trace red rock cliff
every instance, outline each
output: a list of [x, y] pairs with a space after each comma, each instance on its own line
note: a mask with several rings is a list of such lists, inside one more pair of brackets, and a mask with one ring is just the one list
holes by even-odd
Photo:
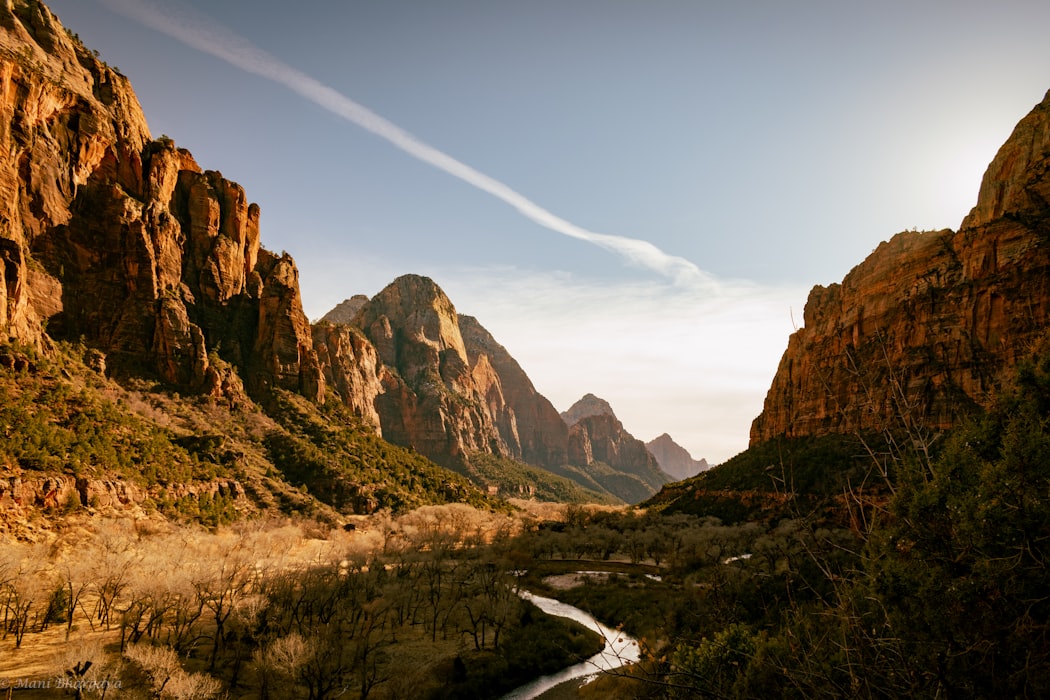
[[[10, 338], [37, 346], [46, 346], [46, 337], [83, 340], [108, 355], [107, 367], [116, 372], [151, 372], [173, 385], [191, 391], [234, 391], [243, 376], [253, 392], [276, 386], [300, 392], [317, 401], [323, 396], [323, 383], [313, 351], [309, 325], [302, 309], [295, 263], [287, 256], [277, 257], [259, 247], [259, 207], [249, 203], [242, 188], [213, 171], [202, 172], [190, 154], [165, 138], [154, 142], [128, 80], [96, 58], [39, 2], [8, 0], [0, 8], [0, 260], [0, 331]], [[217, 362], [215, 351], [220, 348], [224, 362]]]
[[957, 231], [903, 232], [880, 246], [838, 284], [814, 287], [805, 306], [804, 326], [791, 336], [760, 414], [751, 427], [751, 444], [780, 436], [801, 436], [908, 425], [912, 430], [934, 432], [951, 426], [964, 414], [989, 404], [1035, 337], [1044, 332], [1050, 320], [1050, 94], [1021, 121], [988, 168], [981, 185], [978, 202]]
[[[394, 443], [409, 446], [442, 465], [460, 463], [473, 451], [510, 457], [511, 451], [496, 425], [506, 407], [502, 386], [486, 355], [469, 358], [454, 306], [441, 289], [429, 278], [405, 274], [360, 307], [352, 321], [375, 348], [378, 367], [376, 373], [381, 386], [374, 397], [374, 406], [380, 420], [384, 438]], [[343, 401], [352, 402], [356, 399], [344, 396]]]

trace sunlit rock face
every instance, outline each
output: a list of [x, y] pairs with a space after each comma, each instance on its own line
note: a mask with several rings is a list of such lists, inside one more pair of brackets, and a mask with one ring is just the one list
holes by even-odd
[[989, 404], [1035, 338], [1045, 332], [1050, 314], [1050, 93], [1020, 122], [988, 168], [981, 185], [978, 202], [957, 231], [903, 232], [881, 245], [838, 284], [814, 287], [805, 306], [804, 326], [792, 335], [751, 434], [752, 445], [778, 436], [799, 436], [909, 426], [912, 431], [934, 432], [948, 428], [969, 412]]
[[[371, 402], [385, 438], [412, 448], [442, 464], [461, 462], [477, 452], [512, 458], [541, 466], [564, 464], [566, 430], [549, 402], [538, 394], [518, 364], [474, 318], [458, 315], [451, 301], [431, 279], [408, 274], [394, 281], [370, 300], [349, 299], [324, 317], [349, 322], [357, 333], [374, 348], [376, 370], [363, 372], [377, 380], [377, 384], [360, 383], [364, 393], [348, 385], [343, 401], [355, 405]], [[368, 356], [368, 351], [361, 347], [357, 355]]]
[[320, 401], [325, 390], [299, 294], [298, 273], [290, 257], [273, 255], [259, 246], [259, 208], [247, 200], [244, 189], [213, 171], [203, 172], [190, 154], [165, 137], [154, 141], [129, 81], [80, 44], [41, 3], [15, 1], [0, 7], [0, 257], [0, 329], [8, 338], [41, 347], [46, 337], [80, 339], [107, 355], [106, 367], [112, 373], [150, 373], [181, 390], [219, 394], [240, 389], [242, 376], [253, 393], [280, 386]]
[[606, 401], [588, 392], [568, 409], [560, 414], [564, 422], [570, 427], [586, 417], [604, 415], [609, 415], [615, 418], [615, 414], [610, 404]]
[[486, 407], [486, 394], [496, 394], [495, 401], [503, 403], [499, 383], [481, 368], [471, 366], [460, 330], [455, 308], [443, 291], [429, 278], [407, 275], [395, 280], [360, 308], [354, 317], [354, 324], [374, 346], [380, 366], [379, 376], [383, 390], [374, 401], [385, 438], [398, 444], [409, 446], [440, 463], [448, 464], [463, 460], [469, 452], [480, 451], [505, 456], [510, 453]]

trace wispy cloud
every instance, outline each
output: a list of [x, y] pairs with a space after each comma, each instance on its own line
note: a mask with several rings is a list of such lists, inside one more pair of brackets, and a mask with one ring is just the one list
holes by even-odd
[[243, 38], [190, 8], [174, 3], [157, 4], [143, 0], [101, 0], [102, 4], [113, 11], [176, 39], [191, 47], [227, 62], [247, 72], [279, 83], [310, 101], [387, 141], [408, 154], [504, 202], [535, 223], [555, 232], [599, 246], [620, 256], [630, 263], [656, 272], [680, 284], [711, 285], [709, 277], [690, 261], [667, 253], [645, 240], [590, 231], [554, 214], [497, 179], [483, 173], [419, 139], [407, 131], [327, 85], [292, 67]]

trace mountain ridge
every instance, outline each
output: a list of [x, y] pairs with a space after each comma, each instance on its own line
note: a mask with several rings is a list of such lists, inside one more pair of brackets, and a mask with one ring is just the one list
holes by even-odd
[[[582, 486], [632, 503], [649, 496], [669, 479], [642, 444], [623, 429], [608, 403], [588, 393], [574, 408], [580, 418], [569, 427], [550, 402], [538, 393], [521, 366], [474, 317], [459, 314], [441, 288], [429, 278], [411, 274], [401, 276], [370, 299], [359, 295], [338, 305], [314, 325], [324, 375], [330, 384], [348, 392], [343, 401], [371, 423], [373, 412], [385, 439], [412, 448], [435, 461], [468, 474], [508, 458], [572, 479]], [[375, 361], [369, 360], [366, 379], [355, 382], [337, 376], [337, 364], [328, 360], [352, 345], [355, 337], [374, 348]], [[359, 357], [371, 356], [363, 346], [341, 352]]]

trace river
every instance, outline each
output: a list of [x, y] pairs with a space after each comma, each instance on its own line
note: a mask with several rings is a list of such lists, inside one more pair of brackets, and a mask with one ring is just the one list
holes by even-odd
[[553, 615], [571, 619], [600, 634], [606, 641], [602, 651], [580, 663], [555, 673], [540, 677], [518, 688], [503, 696], [502, 700], [530, 700], [558, 685], [574, 679], [584, 678], [583, 684], [594, 679], [600, 672], [612, 670], [638, 661], [640, 657], [639, 645], [635, 639], [614, 629], [610, 629], [582, 610], [554, 599], [534, 595], [526, 591], [522, 591], [520, 596], [534, 604], [544, 612]]

